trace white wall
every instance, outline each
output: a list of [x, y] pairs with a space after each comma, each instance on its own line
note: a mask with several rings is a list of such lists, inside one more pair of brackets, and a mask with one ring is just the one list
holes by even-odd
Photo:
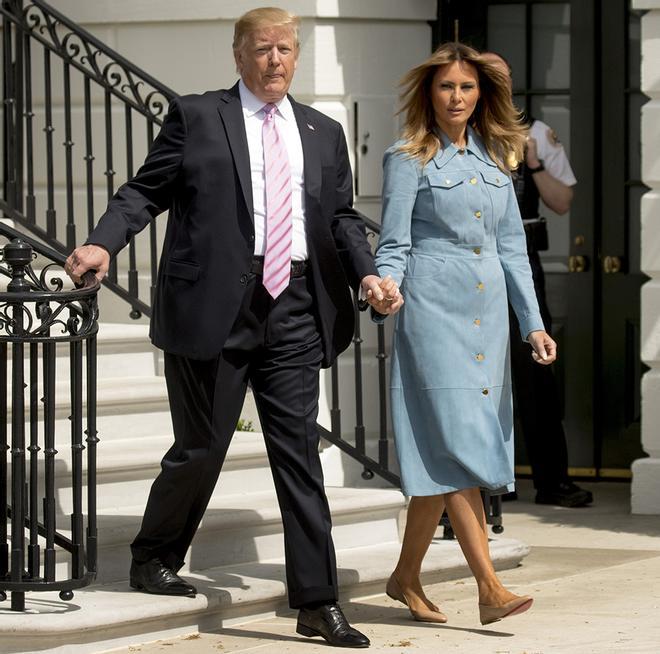
[[648, 514], [660, 514], [660, 0], [633, 0], [633, 8], [650, 10], [642, 18], [642, 91], [651, 99], [642, 108], [642, 179], [651, 188], [642, 198], [641, 219], [642, 269], [651, 279], [643, 285], [641, 298], [642, 359], [651, 368], [644, 376], [642, 382], [642, 444], [649, 457], [635, 461], [632, 466], [633, 479], [631, 501], [633, 513]]

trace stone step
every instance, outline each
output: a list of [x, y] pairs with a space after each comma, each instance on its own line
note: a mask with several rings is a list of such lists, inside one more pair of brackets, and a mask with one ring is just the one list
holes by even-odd
[[[27, 613], [9, 612], [8, 601], [0, 605], [0, 638], [4, 654], [16, 654], [33, 651], [43, 654], [95, 654], [119, 647], [135, 646], [160, 639], [207, 631], [217, 631], [235, 624], [288, 612], [284, 578], [284, 563], [280, 557], [273, 560], [205, 569], [188, 576], [198, 589], [196, 598], [183, 598], [149, 595], [131, 591], [125, 581], [104, 585], [97, 585], [75, 592], [73, 600], [68, 604], [60, 601], [56, 593], [28, 594], [26, 598]], [[385, 583], [397, 560], [400, 544], [395, 540], [364, 547], [337, 549], [337, 559], [341, 601], [383, 593]], [[462, 578], [470, 574], [457, 542], [435, 539], [423, 562], [422, 581], [426, 584]], [[520, 541], [499, 537], [490, 543], [491, 555], [497, 570], [517, 567], [530, 550]], [[298, 638], [294, 632], [285, 637]], [[475, 596], [475, 626], [477, 624]]]
[[[100, 323], [97, 338], [97, 377], [101, 379], [151, 376], [157, 373], [158, 354], [148, 338], [149, 325]], [[70, 351], [69, 342], [56, 343], [55, 375], [57, 383], [69, 380], [70, 375], [69, 363]], [[24, 378], [27, 382], [29, 376], [29, 349], [25, 348]], [[43, 389], [41, 354], [41, 347], [38, 384]], [[7, 377], [11, 380], [12, 372], [11, 350], [10, 348]], [[83, 344], [83, 371], [86, 365], [86, 349]]]
[[[223, 494], [221, 474], [219, 483], [190, 549], [184, 571], [197, 570], [236, 563], [262, 561], [284, 555], [281, 518], [274, 490], [253, 492], [247, 488], [240, 494]], [[333, 538], [337, 548], [366, 546], [398, 539], [398, 518], [406, 502], [399, 491], [391, 489], [371, 489], [327, 488], [328, 497], [333, 517]], [[126, 578], [130, 563], [129, 544], [138, 532], [145, 504], [141, 500], [139, 504], [104, 509], [98, 513], [99, 581], [107, 582]], [[57, 577], [68, 575], [68, 555], [61, 554]], [[68, 526], [67, 517], [63, 516], [60, 524]], [[270, 476], [270, 471], [262, 467], [262, 474]], [[68, 536], [68, 531], [62, 528], [61, 533]]]
[[[146, 436], [138, 438], [112, 440], [100, 443], [97, 452], [97, 510], [114, 509], [127, 503], [145, 503], [152, 483], [160, 471], [160, 460], [173, 443], [172, 433], [166, 435]], [[222, 482], [218, 487], [218, 492], [225, 494], [237, 494], [248, 488], [254, 491], [273, 490], [273, 484], [262, 434], [251, 432], [235, 432], [222, 469]], [[59, 448], [55, 468], [56, 511], [63, 521], [73, 511], [71, 448]], [[43, 458], [39, 465], [39, 489], [45, 488]], [[83, 512], [87, 512], [86, 488], [83, 492]], [[83, 451], [83, 472], [87, 470], [87, 455]], [[9, 483], [11, 483], [11, 470], [9, 470]]]
[[[139, 412], [163, 412], [169, 407], [168, 402], [166, 385], [163, 377], [157, 377], [153, 375], [147, 376], [131, 377], [101, 378], [97, 379], [97, 416], [128, 414]], [[55, 403], [56, 419], [64, 419], [71, 414], [70, 384], [68, 380], [56, 384]], [[86, 389], [84, 384], [82, 391], [83, 409], [84, 414], [86, 406]], [[28, 395], [26, 388], [25, 401], [25, 412], [29, 411]], [[12, 417], [11, 401], [8, 410], [8, 422]], [[11, 384], [9, 384], [8, 397], [11, 397]]]

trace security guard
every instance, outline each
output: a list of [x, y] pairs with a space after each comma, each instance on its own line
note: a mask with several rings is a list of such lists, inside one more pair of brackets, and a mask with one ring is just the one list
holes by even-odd
[[[585, 506], [593, 501], [592, 493], [581, 488], [569, 480], [566, 438], [562, 423], [561, 405], [556, 380], [550, 367], [535, 365], [529, 354], [529, 347], [520, 340], [517, 320], [510, 310], [511, 354], [514, 389], [514, 397], [531, 467], [536, 494], [536, 503], [570, 507]], [[550, 127], [539, 120], [530, 119], [525, 160], [514, 175], [514, 185], [527, 238], [528, 253], [540, 310], [546, 329], [550, 333], [552, 320], [545, 296], [545, 279], [539, 253], [549, 247], [545, 220], [539, 213], [540, 200], [555, 213], [562, 215], [569, 211], [573, 196], [573, 187], [577, 182], [563, 147]], [[501, 66], [510, 76], [510, 68], [502, 57], [493, 53], [485, 53], [494, 65]]]

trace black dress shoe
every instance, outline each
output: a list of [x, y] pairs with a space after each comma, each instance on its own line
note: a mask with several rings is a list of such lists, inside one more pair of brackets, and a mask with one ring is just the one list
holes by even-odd
[[194, 597], [197, 591], [194, 586], [185, 581], [169, 568], [159, 559], [156, 558], [143, 563], [132, 561], [130, 571], [130, 586], [137, 590], [149, 593], [167, 595], [185, 596]]
[[323, 605], [315, 609], [302, 608], [299, 613], [296, 632], [306, 637], [321, 636], [331, 645], [339, 647], [364, 648], [369, 647], [370, 641], [365, 635], [350, 626], [338, 604], [334, 603]]
[[583, 489], [571, 482], [563, 482], [554, 487], [539, 489], [536, 495], [536, 503], [560, 506], [571, 508], [585, 506], [593, 502], [593, 496], [591, 492]]

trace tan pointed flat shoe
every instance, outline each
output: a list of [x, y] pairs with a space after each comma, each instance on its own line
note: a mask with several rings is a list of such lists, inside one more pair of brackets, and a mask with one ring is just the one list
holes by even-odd
[[391, 575], [386, 585], [386, 594], [392, 599], [400, 602], [408, 606], [410, 613], [415, 620], [420, 622], [435, 623], [446, 623], [447, 619], [446, 615], [440, 611], [433, 611], [429, 609], [418, 610], [414, 610], [410, 608], [404, 593], [397, 579]]
[[519, 614], [528, 610], [533, 605], [533, 598], [529, 596], [520, 596], [500, 606], [492, 606], [479, 604], [480, 621], [483, 626], [500, 620], [504, 618]]

